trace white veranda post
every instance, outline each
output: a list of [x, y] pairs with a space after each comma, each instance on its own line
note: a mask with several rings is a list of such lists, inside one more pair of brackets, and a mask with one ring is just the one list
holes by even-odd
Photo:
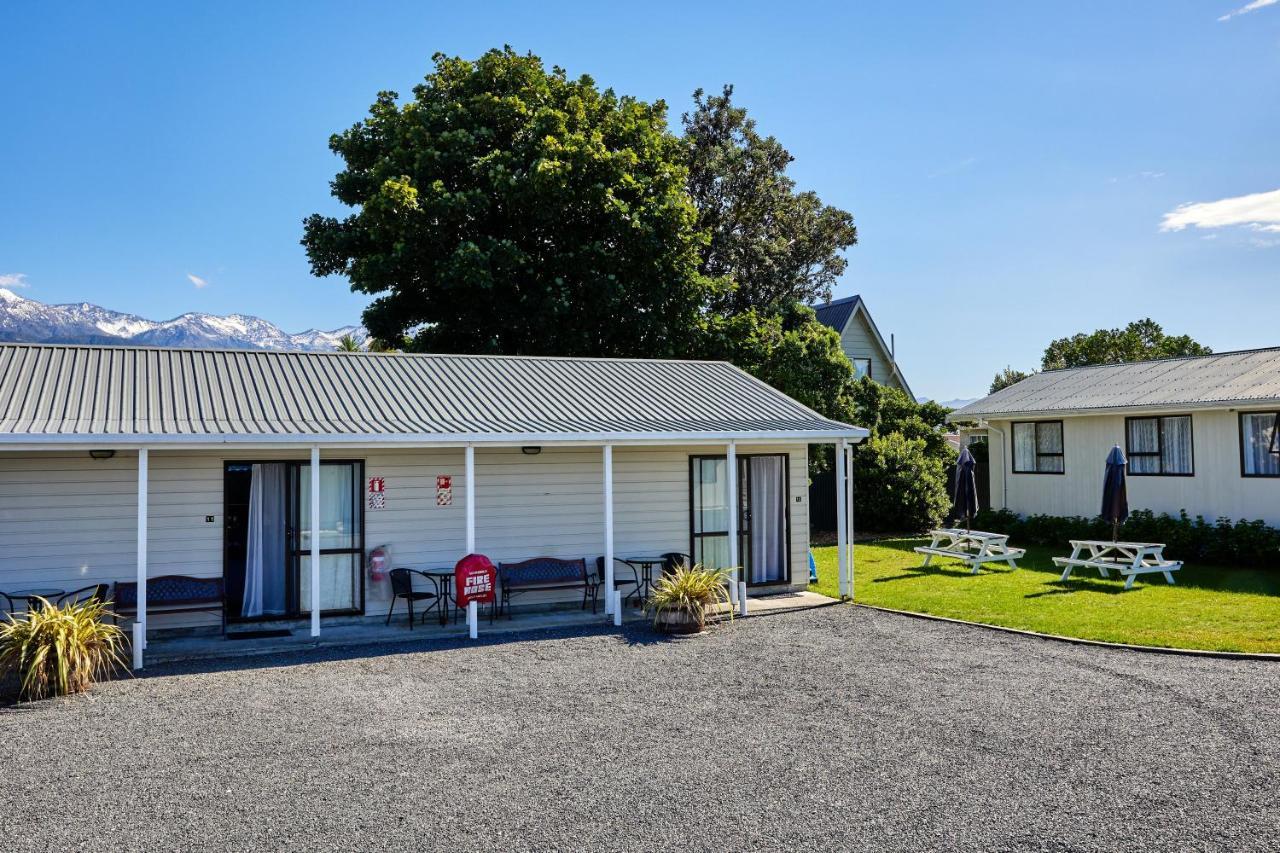
[[475, 494], [476, 490], [475, 477], [475, 463], [474, 448], [471, 444], [465, 447], [465, 472], [464, 476], [465, 484], [465, 549], [467, 555], [474, 553], [476, 547], [475, 524]]
[[148, 496], [149, 452], [145, 447], [138, 450], [137, 485], [137, 554], [136, 577], [136, 612], [133, 633], [133, 669], [143, 669], [143, 652], [146, 646], [147, 624], [147, 608]]
[[310, 496], [311, 500], [310, 513], [310, 635], [315, 637], [320, 635], [320, 565], [321, 501], [320, 450], [319, 446], [312, 446], [310, 464]]
[[603, 448], [603, 488], [605, 537], [604, 546], [604, 578], [605, 614], [613, 614], [615, 606], [614, 595], [614, 516], [613, 493], [613, 446], [606, 444]]
[[727, 484], [728, 564], [730, 569], [729, 590], [731, 604], [736, 606], [738, 602], [738, 578], [739, 554], [738, 531], [738, 491], [736, 443], [729, 442], [727, 448], [726, 480]]
[[838, 590], [841, 598], [849, 597], [850, 593], [847, 556], [848, 546], [848, 524], [846, 475], [847, 453], [846, 441], [842, 440], [838, 444], [834, 455], [835, 473], [837, 528], [837, 548]]
[[845, 449], [847, 526], [847, 542], [846, 547], [848, 595], [852, 600], [854, 592], [855, 549], [853, 545], [855, 537], [855, 527], [854, 522], [855, 516], [854, 493], [853, 445], [846, 442]]

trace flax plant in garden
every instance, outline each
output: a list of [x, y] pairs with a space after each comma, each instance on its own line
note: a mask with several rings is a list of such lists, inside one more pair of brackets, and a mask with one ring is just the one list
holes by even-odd
[[126, 666], [124, 633], [116, 626], [103, 620], [112, 615], [107, 609], [107, 603], [94, 599], [57, 606], [42, 598], [36, 598], [38, 604], [21, 616], [9, 615], [7, 621], [0, 625], [0, 672], [17, 673], [21, 684], [21, 697], [28, 700], [85, 692], [95, 682], [105, 679]]

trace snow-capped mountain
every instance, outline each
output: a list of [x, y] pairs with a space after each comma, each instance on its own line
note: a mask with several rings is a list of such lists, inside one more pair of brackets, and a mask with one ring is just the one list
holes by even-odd
[[369, 336], [360, 326], [348, 326], [330, 331], [309, 330], [296, 334], [286, 333], [274, 324], [256, 317], [237, 314], [222, 316], [193, 312], [165, 321], [155, 321], [107, 309], [88, 303], [50, 305], [22, 297], [8, 289], [0, 288], [0, 341], [47, 343], [112, 344], [183, 347], [290, 350], [334, 350], [342, 337], [349, 334], [363, 346]]

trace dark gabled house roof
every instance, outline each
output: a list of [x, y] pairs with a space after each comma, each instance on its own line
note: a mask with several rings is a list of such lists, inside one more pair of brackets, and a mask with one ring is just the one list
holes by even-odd
[[859, 294], [849, 297], [822, 304], [811, 306], [817, 314], [818, 321], [842, 333], [861, 301]]
[[295, 352], [17, 344], [0, 344], [0, 444], [110, 441], [106, 443], [265, 441], [366, 442], [460, 442], [654, 441], [752, 439], [859, 440], [867, 431], [826, 418], [728, 363], [663, 360]]

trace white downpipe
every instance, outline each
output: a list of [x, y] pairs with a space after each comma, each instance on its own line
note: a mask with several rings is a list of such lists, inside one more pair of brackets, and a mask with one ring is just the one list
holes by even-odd
[[474, 446], [469, 444], [465, 448], [465, 472], [464, 476], [466, 493], [465, 508], [465, 549], [467, 556], [475, 552], [476, 545], [475, 526], [475, 502], [476, 498], [475, 469], [475, 459]]
[[747, 584], [746, 581], [738, 581], [738, 615], [746, 617], [748, 613]]
[[613, 447], [607, 443], [603, 448], [603, 489], [605, 534], [604, 551], [604, 579], [605, 609], [606, 615], [613, 613], [616, 606], [614, 596], [614, 514], [613, 491]]
[[848, 543], [848, 534], [847, 485], [846, 480], [847, 448], [843, 440], [838, 443], [834, 457], [836, 486], [838, 587], [840, 598], [846, 598], [849, 594], [848, 563], [847, 559]]
[[[1006, 447], [1005, 432], [986, 421], [980, 419], [977, 425], [999, 434], [1001, 441], [1000, 461], [1001, 479], [1001, 508], [1008, 509], [1007, 492], [1007, 472], [1010, 468], [1005, 462], [1007, 455], [1012, 455], [1012, 448], [1011, 444]], [[988, 449], [991, 444], [988, 440]]]
[[738, 532], [738, 492], [736, 443], [731, 441], [727, 446], [727, 479], [728, 501], [727, 509], [728, 521], [728, 562], [730, 569], [729, 584], [730, 604], [736, 607], [738, 603], [738, 573], [737, 568], [739, 563]]
[[311, 618], [310, 635], [317, 638], [320, 634], [320, 568], [321, 556], [320, 552], [321, 502], [320, 449], [318, 445], [313, 445], [311, 449], [310, 474], [311, 505], [310, 510], [310, 536], [311, 540], [310, 559], [310, 612]]
[[137, 554], [136, 577], [136, 606], [135, 625], [140, 626], [140, 630], [135, 628], [134, 663], [136, 670], [143, 667], [142, 651], [146, 649], [148, 607], [147, 592], [148, 566], [149, 465], [149, 450], [144, 447], [138, 450], [137, 477]]
[[474, 640], [478, 638], [478, 603], [473, 600], [468, 602], [467, 607], [467, 622], [470, 639]]
[[851, 601], [854, 597], [855, 582], [855, 556], [856, 550], [853, 545], [855, 538], [855, 491], [853, 461], [853, 445], [846, 444], [845, 453], [846, 465], [847, 511], [848, 515], [847, 526], [847, 565], [848, 593]]
[[620, 627], [623, 621], [622, 592], [619, 590], [615, 590], [612, 595], [613, 601], [612, 616], [613, 614], [613, 624]]

